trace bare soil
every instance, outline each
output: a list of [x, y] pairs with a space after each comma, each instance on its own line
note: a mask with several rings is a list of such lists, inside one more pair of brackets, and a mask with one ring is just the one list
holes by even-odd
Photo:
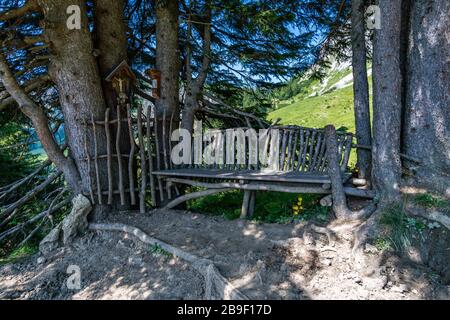
[[[430, 249], [426, 258], [420, 248], [401, 258], [391, 253], [380, 252], [373, 246], [367, 246], [364, 255], [355, 261], [352, 251], [352, 231], [342, 232], [332, 244], [325, 235], [313, 231], [308, 224], [261, 224], [239, 221], [230, 221], [220, 218], [180, 211], [156, 210], [147, 214], [129, 213], [114, 214], [109, 217], [109, 221], [123, 223], [139, 228], [151, 236], [196, 255], [213, 260], [221, 273], [232, 282], [234, 286], [250, 298], [257, 299], [450, 299], [450, 282], [448, 278], [449, 252], [448, 233], [439, 244], [445, 249], [438, 253]], [[89, 233], [75, 241], [72, 246], [60, 249], [50, 256], [44, 257], [37, 255], [22, 261], [0, 267], [0, 299], [203, 299], [205, 292], [203, 277], [184, 261], [142, 243], [131, 235], [103, 231]], [[66, 284], [69, 276], [66, 269], [71, 265], [79, 266], [81, 273], [81, 289], [68, 289]], [[442, 266], [436, 269], [434, 265]]]

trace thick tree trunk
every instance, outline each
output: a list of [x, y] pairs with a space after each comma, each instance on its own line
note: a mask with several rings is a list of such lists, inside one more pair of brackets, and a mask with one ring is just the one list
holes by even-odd
[[[112, 119], [117, 119], [117, 110], [118, 98], [111, 82], [105, 81], [105, 77], [120, 63], [125, 60], [127, 61], [127, 27], [124, 20], [124, 0], [118, 0], [114, 1], [106, 0], [94, 0], [95, 10], [94, 9], [95, 26], [95, 45], [99, 52], [98, 62], [104, 96], [107, 106], [110, 110]], [[130, 152], [131, 147], [128, 130], [121, 130], [120, 145], [120, 152], [127, 154]], [[116, 185], [119, 179], [118, 174], [118, 165], [116, 161], [112, 161], [111, 166], [113, 184]], [[114, 205], [120, 209], [128, 209], [129, 205], [128, 197], [125, 198], [127, 204], [125, 207], [119, 206], [120, 200], [119, 195], [115, 195]], [[129, 183], [128, 170], [123, 171], [123, 181], [126, 189], [129, 188]], [[116, 130], [111, 130], [111, 141], [116, 141]], [[126, 118], [127, 114], [126, 110], [121, 110], [120, 115], [121, 119]], [[128, 159], [124, 158], [122, 161], [122, 167], [126, 168], [128, 164]], [[116, 153], [114, 142], [111, 146], [111, 152]], [[106, 166], [106, 158], [102, 163]], [[135, 171], [132, 175], [136, 175]]]
[[[156, 68], [161, 72], [160, 97], [156, 102], [156, 111], [155, 115], [157, 128], [158, 132], [160, 161], [157, 164], [157, 168], [167, 168], [170, 159], [170, 155], [167, 149], [170, 143], [170, 137], [169, 128], [176, 129], [180, 117], [179, 98], [179, 70], [178, 25], [179, 8], [177, 0], [168, 0], [158, 2], [156, 6]], [[167, 197], [163, 200], [158, 197], [156, 206], [168, 200]], [[162, 186], [165, 192], [167, 186]], [[168, 191], [162, 194], [168, 194]]]
[[160, 99], [156, 101], [156, 115], [158, 119], [162, 119], [164, 111], [167, 118], [170, 118], [174, 113], [179, 119], [179, 59], [178, 36], [178, 18], [179, 12], [177, 0], [159, 1], [156, 10], [156, 67], [161, 73]]
[[[45, 36], [51, 44], [51, 51], [52, 55], [49, 72], [58, 90], [65, 123], [65, 133], [71, 153], [80, 174], [83, 192], [87, 194], [89, 190], [89, 181], [90, 171], [86, 160], [87, 155], [84, 148], [86, 135], [88, 149], [93, 156], [93, 131], [90, 126], [86, 127], [85, 123], [91, 119], [91, 111], [95, 119], [102, 119], [105, 113], [106, 105], [103, 96], [101, 81], [93, 52], [93, 45], [88, 25], [85, 2], [81, 0], [40, 0], [39, 2], [45, 16]], [[66, 13], [67, 8], [72, 5], [78, 5], [81, 9], [82, 26], [80, 30], [69, 30], [65, 24], [68, 17]], [[103, 128], [97, 127], [97, 134], [99, 154], [106, 154], [106, 136]], [[99, 170], [101, 181], [106, 181], [107, 166], [100, 166]]]
[[[369, 103], [369, 93], [367, 73], [365, 34], [364, 0], [352, 0], [352, 12], [351, 16], [352, 26], [352, 58], [354, 101], [354, 107], [357, 144], [370, 146], [372, 142]], [[358, 149], [357, 154], [357, 166], [359, 170], [359, 178], [370, 180], [371, 172], [371, 152], [363, 149]]]
[[[450, 196], [450, 84], [449, 70], [448, 66], [450, 30], [449, 22], [450, 4], [449, 0], [438, 0], [434, 1], [422, 0], [412, 1], [411, 12], [407, 68], [408, 83], [406, 95], [405, 114], [405, 127], [403, 131], [403, 153], [422, 160], [422, 165], [417, 168], [416, 172], [417, 182], [436, 191], [445, 193]], [[411, 163], [405, 163], [408, 167]]]
[[400, 148], [402, 84], [400, 65], [399, 59], [400, 55], [401, 11], [401, 1], [379, 0], [379, 4], [381, 11], [381, 29], [375, 31], [374, 43], [373, 76], [374, 103], [373, 108], [373, 130], [374, 134], [372, 154], [373, 160], [373, 182], [380, 198], [381, 205], [398, 200], [401, 174]]

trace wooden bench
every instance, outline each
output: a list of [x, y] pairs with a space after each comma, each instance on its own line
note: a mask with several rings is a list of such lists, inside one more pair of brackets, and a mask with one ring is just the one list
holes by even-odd
[[[271, 191], [295, 193], [308, 193], [331, 194], [331, 181], [328, 175], [327, 149], [323, 130], [293, 126], [275, 126], [269, 129], [265, 139], [258, 140], [257, 160], [255, 164], [255, 150], [250, 147], [250, 135], [245, 136], [245, 148], [236, 149], [234, 137], [230, 139], [223, 139], [223, 161], [209, 165], [203, 156], [201, 163], [195, 163], [193, 158], [190, 163], [176, 166], [172, 165], [164, 170], [156, 170], [152, 172], [160, 184], [168, 184], [169, 188], [181, 184], [205, 188], [205, 190], [182, 195], [178, 195], [167, 203], [165, 207], [172, 208], [186, 201], [207, 195], [234, 189], [244, 190], [244, 198], [241, 217], [251, 217], [254, 209], [256, 191]], [[351, 176], [347, 169], [353, 138], [352, 133], [337, 132], [338, 158], [344, 184]], [[268, 159], [274, 156], [271, 169], [260, 159]], [[356, 189], [346, 188], [346, 194], [360, 195]], [[223, 137], [227, 137], [227, 131], [223, 130], [219, 133]], [[203, 148], [207, 147], [207, 143], [203, 142]]]

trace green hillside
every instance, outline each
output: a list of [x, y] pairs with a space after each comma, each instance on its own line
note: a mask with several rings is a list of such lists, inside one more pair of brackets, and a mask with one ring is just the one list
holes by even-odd
[[[305, 84], [305, 88], [298, 94], [291, 98], [278, 103], [279, 108], [269, 113], [268, 118], [270, 120], [280, 118], [282, 124], [299, 125], [309, 127], [323, 127], [328, 124], [333, 124], [337, 128], [344, 128], [353, 133], [355, 129], [353, 105], [353, 88], [351, 78], [351, 68], [349, 67], [340, 70], [331, 70], [321, 84], [318, 80], [312, 81], [305, 80], [300, 82]], [[371, 82], [371, 76], [368, 81]]]

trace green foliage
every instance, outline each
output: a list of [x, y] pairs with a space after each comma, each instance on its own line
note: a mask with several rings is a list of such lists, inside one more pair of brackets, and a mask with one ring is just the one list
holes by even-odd
[[157, 244], [155, 244], [150, 247], [150, 251], [153, 255], [158, 256], [172, 257], [173, 255], [169, 252], [165, 250], [160, 246]]
[[411, 246], [412, 240], [415, 238], [423, 238], [423, 233], [426, 228], [424, 220], [412, 217], [408, 217], [400, 205], [392, 205], [392, 206], [385, 208], [380, 217], [379, 222], [383, 229], [383, 233], [378, 240], [381, 244], [382, 240], [386, 242], [390, 245], [385, 244], [384, 246], [393, 248], [396, 252], [402, 252], [406, 249]]
[[29, 138], [29, 133], [20, 125], [13, 122], [3, 124], [0, 128], [0, 186], [5, 185], [25, 176], [30, 173], [36, 163], [37, 156], [31, 154], [28, 149], [28, 145], [23, 143]]
[[450, 212], [450, 201], [438, 196], [436, 196], [426, 193], [418, 195], [413, 199], [416, 204], [426, 208], [439, 209], [441, 209], [445, 211]]
[[38, 251], [38, 245], [35, 243], [31, 244], [26, 244], [21, 247], [16, 249], [13, 251], [8, 255], [2, 257], [0, 254], [0, 265], [6, 264], [8, 263], [12, 263], [30, 256], [34, 254]]
[[[319, 205], [320, 195], [304, 194], [299, 195], [286, 193], [270, 192], [257, 192], [255, 210], [253, 218], [254, 221], [266, 223], [289, 223], [295, 221], [304, 221], [314, 219], [320, 222], [325, 222], [328, 218], [328, 209]], [[237, 189], [232, 191], [225, 192], [198, 199], [193, 200], [188, 203], [188, 208], [193, 211], [217, 216], [221, 216], [227, 219], [232, 220], [239, 218], [243, 197], [243, 193]], [[299, 199], [302, 199], [303, 207], [301, 214], [294, 210], [294, 206], [298, 203]]]
[[391, 241], [385, 238], [381, 237], [374, 239], [374, 245], [378, 250], [382, 252], [385, 251], [389, 251], [393, 249], [391, 246]]

